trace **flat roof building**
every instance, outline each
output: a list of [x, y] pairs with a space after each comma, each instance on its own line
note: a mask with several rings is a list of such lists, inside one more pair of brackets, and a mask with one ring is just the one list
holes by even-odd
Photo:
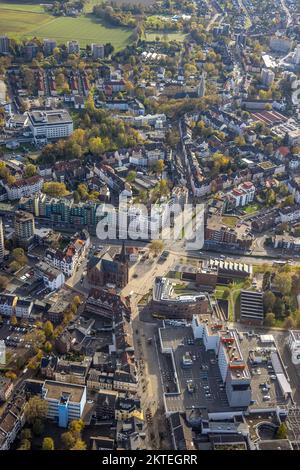
[[240, 317], [241, 321], [257, 324], [262, 324], [264, 320], [263, 294], [262, 292], [243, 290], [242, 289], [240, 299]]
[[30, 127], [33, 134], [35, 140], [41, 140], [46, 141], [49, 139], [58, 139], [70, 136], [73, 132], [73, 122], [71, 117], [68, 111], [64, 109], [60, 109], [58, 110], [34, 110], [27, 113], [27, 118], [25, 122], [25, 125]]
[[48, 404], [48, 410], [47, 417], [50, 419], [57, 420], [59, 427], [62, 427], [66, 428], [71, 420], [77, 420], [81, 419], [86, 402], [86, 387], [82, 385], [71, 384], [69, 383], [64, 383], [47, 380], [43, 384], [42, 393], [43, 398]]
[[200, 292], [190, 295], [177, 295], [175, 294], [172, 282], [168, 279], [163, 277], [157, 277], [155, 280], [153, 290], [152, 309], [170, 318], [182, 318], [191, 319], [194, 314], [203, 314], [207, 313], [208, 307], [208, 300], [205, 294]]

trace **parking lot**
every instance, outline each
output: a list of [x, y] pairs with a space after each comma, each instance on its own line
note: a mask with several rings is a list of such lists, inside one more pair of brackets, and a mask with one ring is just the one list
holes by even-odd
[[283, 395], [271, 363], [271, 361], [263, 362], [254, 365], [250, 359], [250, 353], [260, 348], [267, 348], [276, 345], [267, 345], [263, 346], [260, 340], [260, 333], [249, 337], [247, 333], [243, 333], [243, 339], [240, 343], [242, 352], [244, 359], [247, 363], [251, 376], [251, 380], [252, 398], [253, 402], [251, 406], [255, 408], [259, 407], [273, 407], [277, 404], [285, 404], [288, 402]]
[[28, 332], [28, 328], [23, 328], [19, 326], [14, 327], [8, 324], [5, 320], [4, 322], [0, 327], [0, 340], [5, 340], [7, 360], [8, 363], [14, 362], [16, 360], [20, 357], [26, 358], [26, 357], [30, 350], [31, 346], [28, 342], [27, 344], [25, 337]]
[[[204, 407], [211, 411], [226, 411], [229, 407], [226, 395], [214, 353], [212, 351], [206, 352], [201, 340], [193, 340], [193, 333], [191, 327], [168, 327], [162, 330], [162, 339], [164, 347], [173, 349], [174, 358], [178, 380], [180, 393], [176, 394], [166, 394], [166, 403], [168, 410], [172, 412], [195, 408]], [[191, 363], [184, 365], [183, 360], [184, 356], [189, 357]], [[160, 354], [160, 362], [163, 361], [164, 354]], [[162, 379], [165, 384], [165, 378], [162, 374]], [[173, 370], [173, 377], [175, 375]]]

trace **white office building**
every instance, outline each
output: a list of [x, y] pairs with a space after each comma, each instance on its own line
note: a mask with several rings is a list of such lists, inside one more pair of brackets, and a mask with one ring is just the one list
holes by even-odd
[[48, 402], [48, 407], [47, 418], [57, 421], [59, 426], [66, 428], [71, 420], [77, 420], [81, 419], [86, 402], [86, 387], [82, 385], [73, 384], [46, 380], [43, 385], [42, 392], [43, 399]]
[[73, 133], [73, 122], [71, 117], [67, 110], [62, 109], [56, 110], [42, 110], [44, 111], [35, 110], [27, 113], [27, 118], [24, 125], [29, 126], [32, 132], [35, 141], [43, 142], [47, 142], [47, 140], [53, 140], [68, 137]]

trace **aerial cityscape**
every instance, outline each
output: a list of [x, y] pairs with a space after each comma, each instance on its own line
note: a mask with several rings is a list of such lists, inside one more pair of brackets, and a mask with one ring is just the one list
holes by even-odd
[[68, 450], [117, 452], [122, 451], [172, 451], [176, 453], [223, 450], [240, 451], [300, 450], [300, 4], [299, 0], [46, 0], [0, 0], [0, 451]]

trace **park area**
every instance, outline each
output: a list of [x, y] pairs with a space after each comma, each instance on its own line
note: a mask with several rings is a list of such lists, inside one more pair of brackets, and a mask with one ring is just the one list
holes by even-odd
[[105, 24], [88, 13], [75, 18], [71, 17], [55, 17], [44, 11], [43, 7], [36, 2], [29, 3], [13, 2], [3, 2], [0, 0], [0, 29], [1, 33], [17, 39], [29, 39], [34, 37], [55, 39], [59, 43], [65, 43], [69, 40], [78, 40], [82, 48], [93, 42], [104, 43], [111, 43], [117, 51], [123, 48], [130, 42], [132, 30], [126, 28], [110, 27]]

